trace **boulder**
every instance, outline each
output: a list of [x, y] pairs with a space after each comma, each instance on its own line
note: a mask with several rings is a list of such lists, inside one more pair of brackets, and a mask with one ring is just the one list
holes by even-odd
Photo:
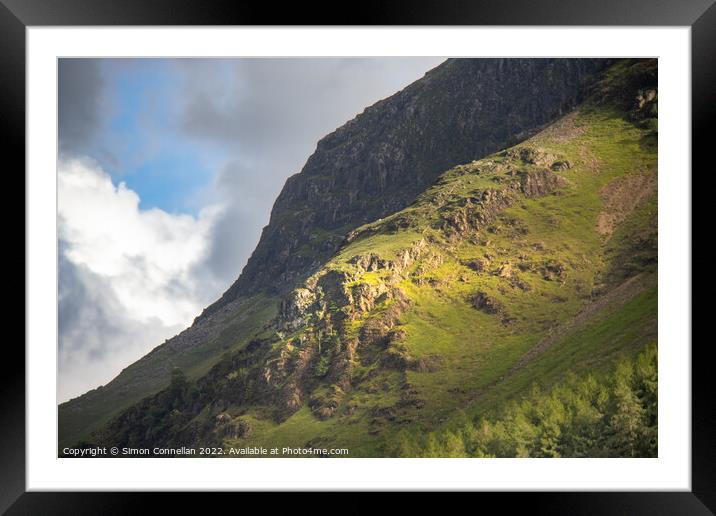
[[513, 269], [511, 264], [510, 263], [506, 263], [502, 265], [497, 269], [497, 275], [502, 278], [509, 278], [511, 277], [513, 273]]
[[472, 303], [473, 307], [479, 310], [492, 315], [497, 314], [502, 312], [504, 308], [501, 302], [485, 293], [486, 292], [478, 291], [472, 298]]
[[566, 269], [564, 265], [554, 260], [550, 260], [545, 262], [541, 265], [540, 270], [544, 279], [550, 281], [561, 279]]
[[476, 272], [480, 273], [485, 271], [489, 265], [489, 260], [477, 258], [464, 262], [464, 265]]
[[550, 167], [552, 171], [561, 171], [566, 170], [571, 168], [572, 166], [570, 162], [566, 160], [559, 160], [552, 163], [551, 167]]

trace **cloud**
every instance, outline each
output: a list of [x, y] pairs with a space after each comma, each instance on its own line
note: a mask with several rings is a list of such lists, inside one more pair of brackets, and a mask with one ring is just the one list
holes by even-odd
[[221, 210], [218, 206], [206, 207], [196, 218], [188, 215], [172, 215], [158, 209], [140, 211], [138, 195], [121, 183], [116, 187], [109, 176], [94, 162], [88, 159], [61, 160], [58, 169], [58, 193], [60, 253], [59, 260], [59, 290], [60, 400], [79, 394], [112, 378], [125, 365], [139, 358], [161, 342], [184, 329], [212, 298], [216, 287], [208, 284], [196, 274], [196, 267], [210, 250], [211, 229]]
[[235, 280], [244, 263], [258, 242], [262, 226], [266, 223], [271, 206], [267, 201], [276, 197], [281, 186], [267, 180], [260, 174], [255, 173], [256, 167], [241, 161], [232, 161], [221, 169], [212, 187], [213, 200], [224, 208], [217, 216], [209, 237], [210, 248], [205, 258], [197, 267], [203, 273], [210, 276], [215, 284], [220, 286], [216, 293], [216, 298]]
[[220, 170], [211, 188], [205, 194], [210, 201], [224, 204], [228, 207], [214, 226], [211, 242], [212, 248], [205, 265], [218, 281], [226, 286], [235, 280], [256, 244], [262, 227], [268, 222], [271, 207], [286, 179], [299, 171], [321, 138], [354, 117], [369, 105], [398, 91], [444, 60], [440, 58], [265, 58], [259, 59], [218, 59], [178, 60], [174, 63], [181, 93], [175, 97], [180, 103], [177, 117], [184, 134], [196, 142], [203, 142], [208, 150], [217, 149], [231, 158]]
[[314, 145], [318, 139], [352, 118], [369, 105], [392, 94], [420, 77], [424, 72], [440, 63], [442, 58], [255, 58], [229, 60], [220, 59], [178, 60], [176, 64], [183, 78], [181, 123], [187, 133], [197, 138], [229, 145], [242, 151], [257, 154], [264, 152], [286, 151], [284, 145], [301, 147], [305, 151], [305, 144]]
[[101, 113], [104, 103], [104, 83], [100, 71], [100, 61], [96, 59], [65, 59], [58, 60], [58, 116], [59, 144], [61, 153], [83, 153], [92, 142], [102, 121]]
[[[59, 399], [64, 400], [109, 381], [119, 371], [189, 325], [205, 306], [216, 300], [237, 277], [257, 243], [272, 206], [286, 179], [300, 170], [319, 139], [361, 112], [364, 108], [406, 86], [443, 60], [439, 58], [322, 58], [272, 59], [60, 59], [59, 64], [59, 167], [60, 291], [60, 372]], [[178, 208], [191, 210], [195, 215], [167, 213]], [[139, 209], [158, 205], [165, 209]]]
[[85, 265], [72, 263], [61, 251], [59, 258], [59, 364], [58, 401], [64, 401], [106, 383], [118, 373], [121, 368], [139, 359], [150, 349], [183, 329], [182, 325], [168, 326], [155, 316], [137, 319], [131, 315], [116, 296], [110, 279], [94, 273]]

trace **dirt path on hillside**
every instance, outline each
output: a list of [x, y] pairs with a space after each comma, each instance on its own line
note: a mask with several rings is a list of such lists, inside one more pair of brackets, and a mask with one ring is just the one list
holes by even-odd
[[542, 355], [555, 344], [568, 335], [584, 326], [599, 312], [611, 305], [618, 308], [645, 290], [645, 285], [641, 280], [644, 274], [639, 274], [630, 278], [586, 306], [569, 321], [553, 329], [548, 336], [543, 339], [520, 358], [504, 375], [484, 386], [474, 393], [471, 398], [471, 402], [482, 396], [495, 386], [511, 378]]
[[599, 215], [597, 221], [597, 232], [603, 236], [610, 236], [618, 225], [643, 201], [657, 191], [657, 177], [655, 173], [640, 174], [642, 173], [620, 177], [612, 181], [599, 192], [604, 204], [604, 209]]
[[612, 303], [617, 307], [621, 306], [644, 290], [644, 285], [637, 281], [643, 276], [639, 274], [628, 279], [618, 286], [589, 304], [568, 322], [553, 329], [548, 336], [541, 341], [518, 360], [516, 364], [508, 371], [504, 377], [506, 379], [512, 376], [529, 363], [533, 361], [560, 340], [570, 333], [584, 326], [592, 317]]

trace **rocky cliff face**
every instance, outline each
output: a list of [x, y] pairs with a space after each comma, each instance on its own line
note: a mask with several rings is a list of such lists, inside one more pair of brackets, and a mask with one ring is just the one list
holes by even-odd
[[[493, 160], [462, 165], [436, 187], [437, 191], [422, 194], [411, 210], [416, 225], [435, 230], [429, 235], [383, 255], [373, 252], [354, 254], [351, 243], [341, 252], [347, 256], [331, 261], [281, 300], [277, 316], [268, 324], [272, 331], [231, 355], [227, 355], [192, 387], [182, 380], [127, 410], [93, 438], [96, 443], [145, 447], [209, 442], [221, 446], [221, 438], [241, 438], [248, 420], [234, 418], [238, 407], [261, 407], [262, 416], [271, 422], [282, 423], [306, 405], [316, 420], [328, 421], [340, 411], [353, 410], [347, 399], [353, 391], [370, 390], [375, 378], [390, 375], [400, 378], [401, 385], [408, 386], [407, 372], [431, 373], [441, 369], [441, 355], [413, 356], [405, 343], [404, 316], [415, 304], [406, 291], [414, 285], [430, 289], [437, 284], [429, 277], [451, 257], [441, 251], [449, 241], [451, 246], [479, 239], [508, 206], [553, 194], [567, 184], [563, 178], [547, 166], [563, 159], [525, 146], [502, 153]], [[407, 386], [394, 406], [370, 409], [372, 427], [406, 409], [420, 409], [424, 402]], [[466, 297], [476, 309], [499, 317], [500, 323], [507, 326], [513, 323], [502, 302], [480, 290]], [[349, 238], [354, 244], [377, 235], [411, 232], [410, 224], [396, 230], [391, 217], [352, 233]], [[530, 288], [507, 263], [486, 274], [499, 277], [505, 288]], [[438, 193], [452, 192], [466, 180], [477, 178], [484, 184], [462, 199]]]
[[262, 291], [283, 292], [316, 270], [344, 241], [344, 235], [356, 227], [402, 209], [449, 167], [476, 159], [523, 140], [576, 105], [580, 101], [593, 74], [609, 64], [608, 59], [452, 59], [427, 73], [425, 77], [389, 98], [377, 103], [321, 141], [301, 172], [288, 179], [273, 208], [269, 225], [265, 227], [258, 245], [239, 278], [218, 301], [205, 310], [204, 315], [212, 313], [238, 297]]
[[[473, 361], [471, 348], [451, 341], [472, 342], [477, 326], [488, 341], [500, 341], [502, 333], [536, 335], [561, 314], [573, 314], [596, 280], [611, 286], [655, 261], [655, 229], [639, 241], [617, 226], [632, 216], [647, 219], [649, 204], [635, 215], [611, 207], [598, 221], [602, 198], [617, 206], [623, 193], [642, 187], [645, 199], [655, 179], [641, 178], [606, 185], [633, 168], [645, 173], [654, 169], [657, 100], [655, 62], [621, 62], [598, 74], [610, 62], [590, 59], [459, 59], [447, 61], [401, 92], [373, 106], [322, 140], [300, 174], [290, 177], [273, 208], [270, 222], [238, 281], [189, 328], [126, 369], [110, 383], [59, 407], [60, 442], [70, 446], [125, 410], [110, 433], [138, 432], [129, 442], [156, 442], [157, 434], [145, 431], [161, 419], [160, 433], [181, 444], [219, 433], [215, 427], [223, 422], [197, 415], [198, 409], [223, 420], [228, 408], [239, 414], [252, 407], [260, 412], [242, 415], [268, 425], [305, 410], [323, 422], [339, 417], [371, 419], [371, 433], [394, 415], [393, 396], [400, 392], [400, 411], [420, 404], [405, 374], [429, 374], [439, 366], [459, 376], [448, 360]], [[437, 330], [434, 323], [418, 326], [427, 302], [453, 327], [416, 345], [409, 339]], [[483, 373], [466, 366], [465, 375], [433, 408], [453, 402], [465, 383]], [[173, 392], [165, 389], [174, 368], [185, 370], [189, 383]], [[606, 252], [588, 234], [600, 227], [609, 229]], [[596, 277], [603, 251], [612, 265], [605, 277]], [[225, 430], [233, 437], [247, 434], [243, 419]], [[466, 355], [450, 359], [445, 350], [464, 350]], [[401, 322], [406, 311], [412, 314], [407, 323], [408, 341]], [[589, 94], [591, 102], [565, 116]], [[155, 407], [170, 407], [166, 422]], [[446, 393], [442, 380], [430, 392]], [[157, 413], [142, 424], [145, 409]]]
[[[509, 61], [450, 61], [399, 94], [376, 105], [321, 142], [302, 173], [288, 180], [260, 244], [237, 284], [191, 328], [138, 361], [107, 385], [60, 407], [60, 443], [125, 447], [254, 446], [348, 447], [352, 456], [421, 455], [409, 436], [450, 428], [466, 414], [474, 422], [531, 392], [530, 383], [552, 385], [568, 374], [597, 374], [619, 355], [632, 355], [657, 341], [657, 68], [655, 60], [623, 60], [609, 67], [589, 89], [589, 97], [571, 112], [514, 146], [474, 159], [502, 141], [521, 138], [580, 97], [586, 79], [602, 62], [561, 60]], [[578, 427], [558, 427], [565, 441], [546, 449], [542, 437], [533, 439], [533, 453], [553, 455], [582, 440]], [[518, 450], [506, 451], [501, 443], [486, 452], [494, 456], [525, 455], [523, 440]], [[610, 442], [596, 456], [635, 456]], [[432, 178], [433, 166], [456, 159], [465, 161]], [[609, 402], [599, 393], [596, 409], [619, 405], [617, 392]], [[427, 455], [452, 456], [456, 449], [436, 453], [432, 444]], [[537, 429], [552, 440], [553, 424]], [[644, 435], [655, 435], [655, 418]]]

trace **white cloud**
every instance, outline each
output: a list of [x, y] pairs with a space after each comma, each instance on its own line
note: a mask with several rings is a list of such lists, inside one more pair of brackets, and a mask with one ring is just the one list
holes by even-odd
[[[206, 198], [223, 203], [228, 207], [215, 226], [211, 252], [205, 263], [205, 273], [223, 282], [224, 290], [236, 279], [257, 243], [262, 228], [268, 221], [272, 205], [288, 177], [300, 171], [319, 140], [380, 99], [388, 97], [417, 79], [445, 59], [438, 57], [402, 57], [398, 58], [308, 58], [180, 59], [171, 61], [177, 74], [173, 81], [179, 133], [196, 145], [203, 146], [202, 156], [226, 156], [225, 161], [213, 168], [218, 171], [215, 183], [206, 193]], [[241, 228], [240, 236], [235, 228]]]
[[[62, 60], [60, 80], [60, 148], [65, 156], [91, 155], [103, 165], [84, 159], [61, 159], [59, 164], [60, 266], [60, 401], [105, 383], [167, 338], [182, 330], [237, 278], [269, 218], [271, 207], [286, 178], [300, 170], [319, 139], [370, 105], [414, 81], [440, 62], [440, 58], [317, 59], [186, 59], [161, 62], [154, 60]], [[193, 206], [220, 205], [226, 209], [207, 208], [197, 217], [169, 214], [159, 209], [139, 210], [139, 195], [122, 184], [115, 185], [106, 171], [122, 175], [153, 157], [159, 142], [194, 155], [206, 169], [215, 171], [214, 181], [190, 199]], [[143, 107], [137, 114], [118, 94], [120, 84], [140, 85], [131, 98]], [[119, 113], [132, 118], [131, 131], [113, 131], [108, 123]]]
[[117, 366], [137, 359], [167, 338], [186, 328], [216, 294], [216, 285], [207, 284], [206, 276], [197, 274], [198, 265], [206, 256], [210, 248], [211, 229], [222, 208], [215, 206], [204, 208], [197, 217], [169, 214], [159, 209], [140, 210], [138, 195], [123, 183], [115, 187], [110, 177], [93, 161], [86, 159], [61, 160], [58, 169], [58, 202], [60, 250], [60, 400], [79, 394], [109, 380], [118, 373]]

